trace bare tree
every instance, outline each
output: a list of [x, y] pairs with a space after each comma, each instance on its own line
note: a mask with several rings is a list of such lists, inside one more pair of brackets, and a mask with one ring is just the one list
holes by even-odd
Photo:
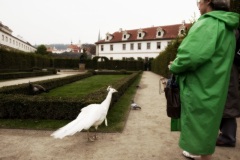
[[95, 44], [91, 44], [85, 43], [86, 44], [82, 44], [81, 47], [81, 48], [83, 51], [85, 53], [93, 55], [96, 55], [96, 48]]

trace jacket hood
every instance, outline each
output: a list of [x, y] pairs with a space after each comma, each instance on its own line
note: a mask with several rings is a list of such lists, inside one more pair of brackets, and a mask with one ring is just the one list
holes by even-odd
[[227, 26], [231, 29], [236, 29], [238, 26], [239, 28], [240, 14], [233, 12], [217, 11], [212, 11], [202, 15], [199, 19], [200, 19], [208, 17], [212, 17], [221, 20], [219, 21], [223, 21], [226, 25]]

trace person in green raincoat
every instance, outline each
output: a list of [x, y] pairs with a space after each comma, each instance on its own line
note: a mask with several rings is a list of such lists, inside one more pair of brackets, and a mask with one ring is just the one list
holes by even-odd
[[233, 30], [237, 28], [239, 24], [239, 13], [227, 12], [229, 8], [229, 0], [198, 0], [198, 5], [201, 15], [197, 22], [192, 26], [188, 34], [179, 46], [177, 56], [170, 66], [170, 70], [177, 78], [180, 87], [181, 111], [181, 131], [179, 145], [182, 149], [192, 154], [199, 155], [202, 160], [209, 160], [214, 152], [217, 137], [225, 103], [226, 101], [231, 68], [233, 62], [235, 47], [235, 36]]

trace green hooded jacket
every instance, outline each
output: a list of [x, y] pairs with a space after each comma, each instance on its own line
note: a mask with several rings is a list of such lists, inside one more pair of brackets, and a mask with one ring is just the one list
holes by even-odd
[[233, 62], [235, 47], [236, 44], [233, 30], [239, 26], [239, 14], [231, 12], [219, 11], [211, 11], [201, 16], [195, 24], [191, 28], [188, 34], [179, 47], [177, 55], [170, 67], [170, 71], [177, 76], [180, 87], [180, 94], [182, 110], [181, 111], [181, 132], [179, 144], [182, 149], [194, 154], [203, 155], [208, 155], [214, 153], [216, 140], [223, 111], [227, 95], [231, 67]]

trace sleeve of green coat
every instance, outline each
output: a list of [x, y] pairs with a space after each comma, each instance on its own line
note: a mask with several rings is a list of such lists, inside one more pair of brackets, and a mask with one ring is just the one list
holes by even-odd
[[218, 25], [216, 24], [217, 23], [213, 24], [215, 22], [206, 22], [201, 21], [203, 22], [197, 22], [193, 25], [188, 34], [182, 42], [178, 49], [178, 52], [176, 58], [173, 62], [170, 67], [170, 71], [174, 74], [180, 74], [187, 71], [193, 71], [197, 69], [198, 67], [202, 65], [213, 56], [215, 50], [217, 35], [217, 30]]

